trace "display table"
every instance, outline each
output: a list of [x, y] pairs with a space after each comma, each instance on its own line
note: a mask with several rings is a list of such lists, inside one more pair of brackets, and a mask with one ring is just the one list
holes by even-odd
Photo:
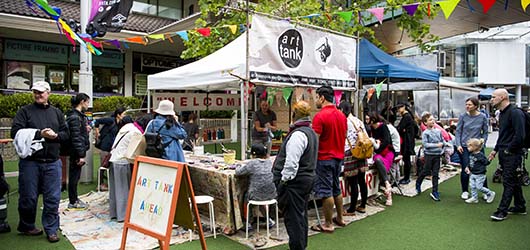
[[[235, 177], [235, 166], [244, 162], [237, 162], [233, 165], [225, 165], [222, 156], [210, 155], [212, 156], [194, 156], [188, 153], [185, 157], [188, 163], [195, 195], [208, 195], [213, 197], [216, 224], [221, 227], [225, 234], [232, 234], [244, 226], [242, 217], [243, 211], [243, 195], [248, 186], [247, 177]], [[208, 209], [200, 207], [200, 212], [205, 215], [208, 215]]]

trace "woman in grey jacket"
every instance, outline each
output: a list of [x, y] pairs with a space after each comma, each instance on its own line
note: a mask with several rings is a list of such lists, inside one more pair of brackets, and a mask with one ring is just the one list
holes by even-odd
[[[467, 141], [472, 138], [483, 139], [486, 143], [488, 136], [488, 130], [489, 122], [485, 115], [478, 110], [479, 106], [479, 100], [473, 97], [466, 100], [466, 113], [462, 114], [459, 118], [456, 130], [456, 137], [455, 141], [460, 159], [462, 169], [464, 169], [469, 166], [469, 151], [467, 147]], [[465, 200], [469, 198], [469, 174], [462, 170], [461, 174], [461, 185], [462, 191], [461, 198]], [[484, 187], [488, 188], [487, 179], [484, 182]], [[484, 149], [482, 149], [483, 153]]]

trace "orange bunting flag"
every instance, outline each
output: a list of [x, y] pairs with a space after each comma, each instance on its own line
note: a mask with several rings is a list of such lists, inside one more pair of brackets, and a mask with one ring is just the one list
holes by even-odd
[[197, 29], [197, 32], [201, 34], [201, 35], [205, 37], [209, 37], [211, 33], [211, 29], [209, 28], [201, 28]]
[[486, 13], [488, 12], [491, 7], [492, 7], [495, 2], [495, 0], [478, 0], [478, 3], [479, 1], [482, 5], [483, 7], [483, 12]]
[[170, 41], [170, 43], [174, 43], [174, 42], [170, 35], [168, 34], [163, 35], [166, 36], [164, 37]]
[[144, 37], [138, 36], [136, 37], [127, 38], [125, 39], [129, 42], [136, 43], [144, 44], [145, 46], [146, 42], [145, 40]]
[[330, 17], [329, 13], [325, 13], [325, 15], [327, 18], [330, 23], [332, 20], [331, 15]]
[[367, 91], [367, 99], [369, 102], [371, 98], [375, 92], [376, 91], [375, 88], [369, 88]]

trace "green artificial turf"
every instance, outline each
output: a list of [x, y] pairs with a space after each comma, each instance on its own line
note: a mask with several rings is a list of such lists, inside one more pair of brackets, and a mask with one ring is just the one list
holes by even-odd
[[[441, 184], [439, 188], [442, 202], [435, 202], [430, 199], [428, 190], [413, 198], [394, 195], [394, 205], [382, 212], [351, 224], [342, 229], [338, 229], [332, 234], [320, 234], [309, 238], [308, 249], [387, 249], [391, 250], [402, 249], [448, 249], [479, 250], [487, 249], [526, 250], [530, 249], [530, 215], [509, 215], [507, 220], [500, 222], [493, 222], [488, 218], [495, 210], [502, 194], [502, 184], [489, 182], [490, 188], [498, 193], [493, 204], [486, 204], [483, 200], [478, 204], [466, 204], [460, 197], [460, 186], [459, 175]], [[18, 235], [16, 231], [16, 224], [18, 220], [17, 205], [16, 178], [8, 178], [8, 182], [13, 186], [8, 209], [8, 220], [12, 228], [12, 233], [0, 234], [0, 249], [26, 250], [37, 249], [74, 249], [68, 240], [61, 236], [61, 241], [54, 244], [48, 243], [44, 236], [31, 237]], [[209, 237], [206, 241], [209, 249], [250, 249], [221, 235], [216, 239]], [[198, 240], [194, 242], [171, 246], [171, 249], [201, 249]], [[95, 190], [96, 172], [94, 170], [94, 183], [78, 185], [80, 194]], [[17, 162], [6, 162], [6, 171], [17, 171]], [[497, 164], [496, 159], [488, 168], [489, 181]], [[40, 209], [37, 216], [37, 226], [41, 228], [40, 215]], [[99, 158], [94, 156], [94, 166], [99, 166]], [[287, 244], [272, 249], [288, 249]], [[530, 188], [524, 187], [524, 191], [528, 196]], [[67, 198], [67, 192], [62, 192], [62, 199]], [[527, 159], [527, 166], [530, 166], [530, 161]], [[41, 197], [39, 206], [43, 203]]]

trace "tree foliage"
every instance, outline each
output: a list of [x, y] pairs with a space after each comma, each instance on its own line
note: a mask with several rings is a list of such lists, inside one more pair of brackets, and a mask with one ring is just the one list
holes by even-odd
[[[306, 23], [317, 26], [355, 36], [358, 35], [368, 39], [378, 46], [383, 46], [375, 37], [374, 29], [364, 25], [373, 20], [372, 15], [364, 10], [375, 7], [385, 1], [367, 0], [354, 1], [338, 0], [302, 0], [278, 1], [268, 0], [250, 4], [249, 9], [259, 12], [285, 18], [290, 18], [302, 23]], [[246, 23], [246, 8], [245, 1], [223, 0], [199, 0], [201, 16], [196, 22], [196, 27], [221, 27], [225, 25], [242, 24]], [[426, 21], [435, 17], [440, 9], [433, 1], [430, 7], [430, 17], [427, 3], [420, 5], [414, 16], [410, 16], [405, 13], [399, 16], [395, 16], [397, 27], [424, 51], [429, 51], [433, 49], [429, 44], [438, 40], [437, 36], [430, 34], [430, 26]], [[184, 59], [204, 57], [219, 49], [240, 35], [237, 31], [235, 35], [228, 29], [212, 29], [210, 37], [205, 37], [195, 31], [188, 32], [189, 40], [184, 42], [186, 48], [180, 56]], [[390, 13], [400, 8], [404, 4], [415, 3], [409, 0], [388, 0], [384, 11]], [[350, 23], [346, 23], [339, 15], [325, 15], [325, 13], [333, 13], [340, 11], [353, 11], [353, 17]], [[312, 18], [296, 18], [316, 13], [322, 15]], [[348, 6], [347, 2], [352, 2], [352, 6]], [[232, 7], [226, 8], [227, 4]]]

